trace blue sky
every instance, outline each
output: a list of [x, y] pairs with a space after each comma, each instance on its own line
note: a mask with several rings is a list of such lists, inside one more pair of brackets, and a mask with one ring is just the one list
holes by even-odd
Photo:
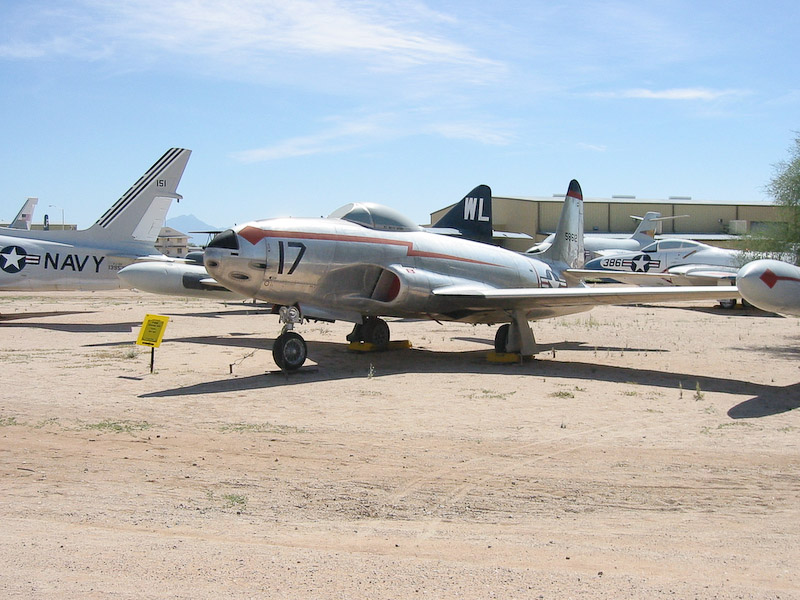
[[0, 107], [2, 114], [0, 220], [12, 218], [27, 196], [38, 196], [37, 222], [45, 211], [86, 228], [170, 146], [194, 150], [179, 190], [184, 199], [169, 215], [191, 214], [219, 227], [278, 215], [321, 216], [352, 200], [386, 203], [424, 224], [432, 211], [457, 201], [476, 184], [489, 184], [495, 195], [526, 197], [564, 193], [571, 177], [580, 180], [587, 198], [631, 193], [642, 199], [689, 195], [698, 200], [759, 201], [776, 163], [785, 159], [800, 125], [800, 10], [796, 2], [694, 1], [505, 1], [441, 0], [400, 2], [317, 0], [84, 0], [52, 1], [4, 0], [0, 6]]

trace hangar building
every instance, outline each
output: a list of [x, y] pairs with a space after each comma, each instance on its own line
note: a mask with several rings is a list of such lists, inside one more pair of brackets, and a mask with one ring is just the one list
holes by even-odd
[[[757, 231], [762, 224], [780, 221], [780, 208], [769, 201], [745, 203], [696, 201], [689, 197], [670, 197], [666, 200], [650, 199], [638, 199], [634, 196], [613, 196], [609, 198], [585, 198], [585, 233], [610, 234], [620, 238], [633, 232], [638, 223], [630, 216], [642, 216], [648, 211], [658, 211], [663, 216], [689, 215], [687, 217], [664, 221], [662, 236], [690, 238], [721, 247], [735, 247], [738, 236]], [[512, 250], [523, 251], [542, 240], [556, 229], [564, 199], [564, 194], [548, 197], [520, 198], [493, 196], [492, 209], [494, 230], [527, 233], [535, 240], [513, 239], [503, 240], [502, 245]], [[431, 212], [431, 223], [436, 223], [453, 205]]]

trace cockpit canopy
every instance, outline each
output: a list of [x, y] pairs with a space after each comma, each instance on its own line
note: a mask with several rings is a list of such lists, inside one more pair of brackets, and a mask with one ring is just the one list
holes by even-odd
[[371, 229], [387, 231], [416, 231], [422, 229], [399, 212], [385, 206], [374, 203], [350, 203], [331, 213], [328, 218], [336, 218], [348, 221]]
[[685, 249], [694, 248], [695, 250], [699, 250], [703, 249], [704, 245], [692, 240], [667, 239], [654, 242], [642, 249], [642, 252], [655, 252], [668, 250]]

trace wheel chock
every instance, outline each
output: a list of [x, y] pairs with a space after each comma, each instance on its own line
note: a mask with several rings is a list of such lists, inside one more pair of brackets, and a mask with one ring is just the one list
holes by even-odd
[[521, 361], [521, 355], [517, 353], [500, 353], [492, 351], [487, 354], [487, 361], [493, 363], [516, 363]]
[[[374, 344], [365, 342], [349, 342], [347, 349], [350, 351], [367, 353], [368, 352], [377, 352], [375, 351], [383, 350]], [[383, 349], [388, 350], [396, 350], [409, 349], [413, 346], [409, 340], [397, 340], [395, 341], [390, 341], [388, 345]]]

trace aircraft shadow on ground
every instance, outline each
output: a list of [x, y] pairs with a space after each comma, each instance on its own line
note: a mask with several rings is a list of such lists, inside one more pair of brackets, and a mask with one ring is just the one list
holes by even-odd
[[[68, 311], [57, 311], [35, 312], [30, 312], [6, 314], [0, 314], [0, 321], [5, 321], [20, 320], [34, 318], [42, 318], [58, 316], [62, 316], [76, 314], [89, 314], [97, 311], [84, 311], [70, 310]], [[21, 326], [26, 325], [37, 325], [35, 324], [21, 324]]]
[[[28, 322], [24, 323], [7, 323], [2, 325], [3, 328], [36, 328], [54, 331], [59, 331], [71, 333], [129, 333], [134, 328], [141, 326], [141, 322], [105, 323], [67, 323]], [[115, 344], [105, 344], [108, 345], [117, 345]]]
[[[229, 376], [220, 379], [143, 394], [139, 398], [154, 398], [234, 392], [315, 382], [378, 377], [408, 373], [447, 374], [466, 373], [479, 374], [508, 374], [633, 384], [683, 390], [688, 394], [695, 390], [753, 396], [729, 410], [727, 415], [732, 419], [755, 418], [778, 414], [800, 407], [800, 383], [788, 386], [778, 386], [754, 383], [743, 380], [598, 364], [589, 362], [564, 361], [548, 358], [544, 360], [527, 360], [521, 363], [499, 364], [486, 362], [486, 351], [443, 352], [416, 348], [405, 350], [361, 354], [345, 350], [344, 343], [324, 342], [308, 342], [309, 354], [318, 366], [307, 366], [287, 375], [276, 369], [269, 351], [254, 359], [264, 361], [264, 367], [273, 371], [243, 377]], [[213, 344], [270, 350], [271, 340], [247, 338], [215, 338], [209, 337], [185, 338], [174, 342]], [[554, 346], [565, 349], [595, 350], [578, 343], [565, 342]]]
[[751, 351], [755, 350], [767, 354], [771, 354], [783, 358], [796, 358], [800, 357], [800, 346], [793, 344], [794, 345], [778, 346], [749, 347], [745, 350]]
[[753, 306], [744, 308], [738, 306], [732, 309], [727, 309], [718, 305], [714, 306], [692, 306], [647, 304], [648, 307], [674, 310], [689, 311], [723, 316], [742, 317], [774, 318], [781, 319], [786, 318], [781, 315], [772, 312], [764, 311]]
[[231, 316], [247, 316], [263, 314], [264, 315], [273, 315], [271, 307], [262, 304], [256, 305], [237, 305], [239, 308], [231, 310], [229, 305], [224, 306], [217, 310], [197, 312], [172, 312], [168, 311], [163, 314], [173, 316], [203, 318], [221, 318]]
[[[668, 352], [668, 350], [656, 348], [643, 348], [599, 346], [589, 345], [582, 342], [567, 342], [545, 343], [537, 343], [538, 352], [543, 353], [555, 351], [576, 351], [609, 352], [626, 352], [659, 353]], [[492, 348], [494, 347], [494, 341], [487, 338], [463, 337], [454, 337], [455, 340], [482, 344]]]

